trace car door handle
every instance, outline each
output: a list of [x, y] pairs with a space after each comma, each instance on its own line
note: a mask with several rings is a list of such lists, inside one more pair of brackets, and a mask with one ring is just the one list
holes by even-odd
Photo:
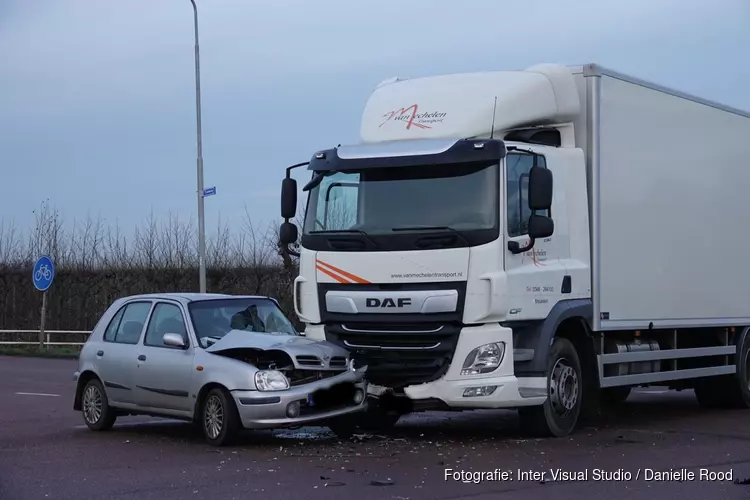
[[145, 355], [139, 355], [138, 358], [139, 361], [146, 361], [146, 359], [147, 359]]
[[97, 351], [96, 355], [101, 357], [102, 356], [104, 355], [104, 351], [100, 350], [98, 351]]

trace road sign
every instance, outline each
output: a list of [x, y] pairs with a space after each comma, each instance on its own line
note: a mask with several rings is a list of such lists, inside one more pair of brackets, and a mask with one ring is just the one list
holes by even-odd
[[204, 197], [211, 196], [216, 194], [216, 187], [212, 187], [204, 189], [203, 194]]
[[36, 289], [43, 292], [50, 288], [55, 275], [55, 269], [51, 258], [47, 256], [41, 256], [36, 262], [33, 269], [32, 276], [33, 283]]

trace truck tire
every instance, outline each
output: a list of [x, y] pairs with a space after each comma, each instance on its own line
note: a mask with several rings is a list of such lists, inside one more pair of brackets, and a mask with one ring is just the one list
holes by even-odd
[[574, 345], [566, 338], [556, 338], [549, 352], [547, 384], [548, 397], [544, 404], [539, 406], [519, 408], [520, 424], [524, 433], [536, 437], [563, 437], [568, 435], [575, 429], [582, 406], [582, 392], [583, 384], [580, 360]]
[[330, 430], [336, 434], [340, 439], [347, 439], [358, 432], [386, 432], [392, 429], [400, 419], [402, 414], [396, 410], [384, 408], [376, 398], [371, 398], [365, 411], [355, 413], [341, 417], [337, 417], [330, 420], [327, 424]]
[[737, 355], [736, 373], [732, 375], [711, 377], [697, 381], [694, 391], [699, 404], [706, 408], [722, 408], [745, 409], [750, 408], [750, 333], [745, 332], [739, 340]]
[[623, 403], [629, 396], [632, 390], [632, 387], [613, 387], [609, 388], [604, 388], [600, 390], [600, 400], [604, 405], [613, 406]]

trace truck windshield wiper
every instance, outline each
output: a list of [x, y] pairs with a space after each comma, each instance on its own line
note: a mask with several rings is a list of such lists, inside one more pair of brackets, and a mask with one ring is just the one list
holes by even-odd
[[395, 232], [398, 231], [445, 231], [453, 233], [455, 235], [467, 245], [469, 245], [469, 242], [460, 232], [453, 228], [448, 226], [401, 226], [390, 229]]
[[309, 231], [309, 234], [356, 234], [360, 235], [364, 238], [374, 247], [379, 248], [379, 247], [370, 237], [366, 232], [362, 230], [352, 229], [340, 229], [336, 230], [330, 229], [332, 230], [317, 230]]

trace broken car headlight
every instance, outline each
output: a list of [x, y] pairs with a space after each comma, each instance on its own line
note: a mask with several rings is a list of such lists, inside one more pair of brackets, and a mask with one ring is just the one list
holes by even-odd
[[483, 345], [476, 348], [471, 351], [466, 358], [461, 371], [461, 375], [474, 375], [488, 373], [493, 371], [499, 367], [503, 359], [505, 351], [505, 342], [497, 342]]
[[262, 370], [255, 373], [255, 385], [259, 391], [269, 391], [284, 390], [289, 388], [289, 382], [285, 375], [281, 372], [276, 370]]

